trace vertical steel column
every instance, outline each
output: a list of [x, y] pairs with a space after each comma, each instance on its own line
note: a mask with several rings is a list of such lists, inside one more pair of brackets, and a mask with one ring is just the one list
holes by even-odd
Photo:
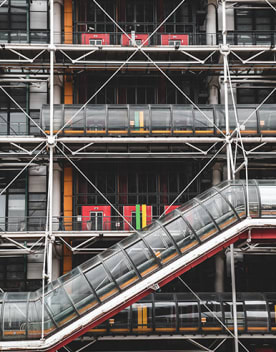
[[[228, 61], [229, 49], [227, 45], [227, 34], [226, 11], [226, 0], [222, 0], [222, 28], [223, 42], [221, 52], [223, 56], [224, 70], [224, 87], [225, 109], [226, 138], [227, 140], [226, 148], [227, 158], [227, 179], [231, 180], [232, 171], [231, 168], [231, 145], [230, 136], [229, 113], [228, 85]], [[230, 245], [231, 259], [231, 272], [232, 294], [233, 311], [234, 329], [234, 351], [237, 352], [239, 351], [238, 336], [237, 313], [236, 294], [235, 274], [234, 257], [234, 245], [232, 244]]]
[[216, 39], [217, 36], [216, 32], [217, 28], [217, 19], [216, 15], [217, 9], [217, 2], [214, 0], [208, 0], [207, 10], [206, 25], [206, 41], [207, 45], [216, 45], [217, 40]]
[[[215, 291], [218, 292], [224, 292], [224, 263], [225, 255], [223, 251], [222, 251], [215, 256], [215, 271], [216, 269], [215, 278]], [[222, 172], [220, 164], [216, 163], [213, 167], [212, 172], [212, 185], [214, 186], [221, 182], [221, 176]]]
[[47, 261], [47, 266], [48, 282], [52, 282], [52, 276], [53, 266], [52, 268], [53, 260], [53, 243], [54, 239], [53, 234], [53, 173], [54, 139], [54, 131], [53, 127], [54, 123], [54, 64], [54, 49], [55, 51], [54, 42], [54, 0], [50, 0], [50, 43], [49, 47], [50, 55], [50, 88], [49, 86], [50, 94], [50, 136], [48, 137], [49, 155], [49, 186], [48, 190], [49, 194], [49, 210], [48, 214], [49, 218], [48, 225], [49, 223], [48, 232], [48, 236]]

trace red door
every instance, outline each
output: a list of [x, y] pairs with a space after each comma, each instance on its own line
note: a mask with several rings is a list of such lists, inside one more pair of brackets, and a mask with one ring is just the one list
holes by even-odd
[[82, 230], [89, 231], [102, 231], [111, 230], [111, 207], [109, 206], [83, 206], [82, 209]]

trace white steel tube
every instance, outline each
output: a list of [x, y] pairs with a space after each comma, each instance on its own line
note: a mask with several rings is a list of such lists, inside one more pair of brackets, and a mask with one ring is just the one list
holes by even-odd
[[216, 2], [212, 0], [209, 0], [208, 3], [207, 11], [206, 26], [206, 41], [207, 45], [216, 45], [216, 30], [217, 26], [216, 15]]
[[[228, 87], [228, 61], [227, 38], [227, 34], [226, 11], [226, 0], [222, 0], [222, 23], [223, 45], [223, 51], [222, 49], [224, 68], [224, 87], [225, 109], [225, 114], [226, 134], [227, 142], [226, 146], [227, 158], [227, 179], [231, 181], [231, 174], [232, 176], [231, 167], [231, 152], [230, 148], [231, 148], [230, 136], [229, 115], [229, 110]], [[234, 351], [237, 352], [239, 351], [238, 338], [237, 312], [236, 297], [235, 271], [234, 260], [234, 249], [232, 243], [230, 247], [231, 257], [231, 271], [232, 293], [233, 312], [234, 328]]]
[[52, 146], [50, 146], [49, 155], [50, 153], [49, 164], [49, 185], [48, 189], [49, 197], [49, 209], [48, 236], [49, 236], [47, 252], [47, 268], [48, 282], [52, 282], [53, 272], [53, 153], [54, 151]]
[[48, 190], [49, 202], [48, 223], [49, 225], [48, 230], [48, 234], [49, 238], [47, 252], [47, 266], [48, 282], [52, 282], [52, 273], [53, 269], [52, 265], [53, 257], [53, 165], [53, 157], [54, 151], [53, 138], [54, 114], [54, 0], [50, 0], [50, 44], [49, 48], [50, 52], [50, 93], [50, 136], [48, 137], [49, 145], [49, 185]]

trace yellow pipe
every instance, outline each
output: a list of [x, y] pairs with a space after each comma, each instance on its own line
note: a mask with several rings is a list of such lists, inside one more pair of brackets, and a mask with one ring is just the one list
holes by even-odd
[[142, 228], [146, 227], [147, 225], [147, 206], [144, 204], [142, 204]]

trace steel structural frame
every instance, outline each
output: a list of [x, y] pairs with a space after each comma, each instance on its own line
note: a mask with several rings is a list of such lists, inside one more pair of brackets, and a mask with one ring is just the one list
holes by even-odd
[[[43, 45], [25, 44], [6, 44], [1, 46], [0, 50], [6, 50], [20, 57], [19, 59], [10, 59], [0, 60], [1, 65], [22, 66], [32, 69], [37, 59], [47, 51], [49, 52], [49, 62], [45, 64], [49, 75], [50, 111], [50, 135], [43, 137], [34, 137], [30, 136], [22, 137], [11, 136], [7, 137], [0, 137], [0, 144], [7, 143], [19, 150], [23, 151], [27, 155], [33, 155], [40, 147], [42, 142], [49, 149], [49, 156], [42, 156], [49, 160], [48, 212], [48, 225], [44, 234], [29, 234], [38, 240], [32, 243], [30, 248], [23, 248], [17, 238], [25, 238], [25, 234], [3, 234], [4, 237], [15, 245], [20, 253], [29, 253], [37, 244], [45, 239], [45, 249], [48, 266], [43, 273], [43, 277], [47, 277], [50, 282], [52, 278], [52, 268], [53, 246], [56, 236], [62, 238], [63, 234], [53, 232], [53, 199], [52, 195], [53, 183], [53, 166], [55, 149], [57, 142], [68, 144], [79, 144], [83, 145], [91, 143], [145, 143], [145, 138], [126, 138], [122, 141], [111, 137], [98, 138], [92, 137], [62, 137], [54, 135], [53, 126], [54, 119], [53, 108], [54, 77], [56, 69], [68, 68], [68, 64], [63, 66], [55, 62], [55, 56], [58, 52], [71, 61], [70, 68], [76, 68], [80, 65], [88, 66], [99, 65], [100, 61], [83, 61], [82, 57], [91, 55], [99, 50], [109, 52], [126, 52], [133, 53], [138, 49], [130, 47], [125, 48], [113, 46], [97, 48], [75, 45], [62, 45], [54, 43], [54, 28], [53, 24], [54, 0], [50, 0], [50, 43]], [[223, 71], [225, 92], [229, 84], [229, 76], [227, 68], [229, 64], [228, 58], [231, 53], [240, 61], [240, 65], [245, 69], [249, 67], [257, 67], [261, 65], [275, 66], [276, 60], [255, 60], [264, 53], [272, 54], [276, 53], [276, 48], [265, 46], [235, 46], [227, 44], [226, 27], [226, 3], [233, 3], [229, 0], [221, 0], [223, 21], [223, 44], [214, 46], [191, 46], [179, 51], [195, 61], [181, 61], [178, 65], [198, 65], [198, 68], [204, 69], [207, 61], [215, 52], [223, 56], [223, 66], [216, 64], [215, 69], [219, 71]], [[270, 137], [237, 137], [230, 136], [228, 111], [229, 105], [227, 94], [225, 94], [226, 128], [226, 136], [218, 138], [214, 137], [204, 139], [195, 137], [179, 138], [168, 137], [164, 138], [146, 138], [147, 143], [190, 143], [197, 144], [227, 142], [226, 154], [228, 178], [232, 178], [233, 171], [231, 151], [231, 143], [238, 143], [241, 139], [244, 144], [260, 144], [254, 150], [266, 144], [275, 144], [276, 138]], [[174, 52], [176, 48], [146, 47], [142, 49], [147, 53], [162, 52], [168, 53]], [[234, 3], [261, 3], [265, 2], [273, 9], [275, 1], [243, 0], [235, 0]], [[126, 61], [111, 62], [111, 69], [122, 66]], [[68, 53], [83, 52], [77, 59], [72, 59]], [[155, 62], [156, 65], [177, 64], [166, 60], [162, 62]], [[36, 144], [34, 149], [29, 150], [21, 145]], [[29, 57], [27, 52], [37, 50], [35, 56]], [[233, 274], [233, 301], [235, 301], [234, 276]], [[75, 237], [73, 233], [65, 233], [65, 237]], [[207, 55], [204, 60], [199, 56], [198, 52]], [[253, 151], [246, 151], [248, 156], [258, 153]], [[10, 152], [0, 157], [11, 157]], [[242, 58], [240, 54], [245, 54], [248, 58]], [[142, 65], [149, 65], [149, 60]], [[138, 62], [136, 69], [142, 62]], [[84, 237], [92, 236], [88, 233]], [[236, 352], [238, 347], [236, 338]], [[198, 152], [199, 156], [202, 157], [202, 153]], [[207, 68], [212, 70], [212, 65]], [[15, 154], [20, 158], [20, 153]]]

